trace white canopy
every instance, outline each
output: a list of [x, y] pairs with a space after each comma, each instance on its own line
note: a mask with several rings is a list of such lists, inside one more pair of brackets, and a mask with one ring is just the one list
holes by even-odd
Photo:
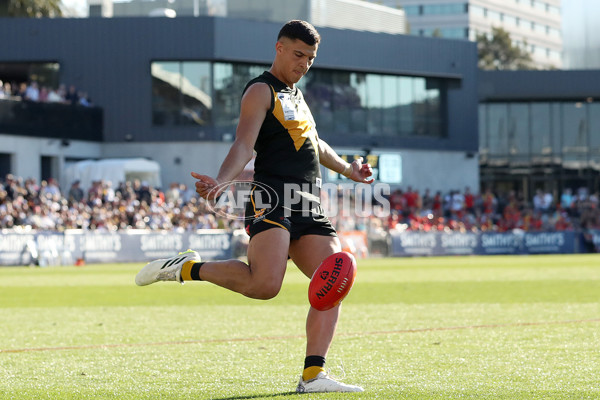
[[61, 180], [61, 184], [63, 191], [68, 190], [74, 181], [79, 180], [81, 188], [85, 191], [90, 187], [92, 182], [102, 180], [111, 182], [114, 189], [122, 182], [132, 181], [137, 179], [154, 187], [161, 187], [160, 170], [160, 166], [157, 162], [141, 158], [119, 158], [117, 159], [87, 160], [74, 163], [67, 167], [64, 171]]

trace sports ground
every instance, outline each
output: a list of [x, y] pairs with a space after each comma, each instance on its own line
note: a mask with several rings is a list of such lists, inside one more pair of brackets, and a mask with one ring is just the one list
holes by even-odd
[[132, 281], [141, 265], [123, 264], [41, 268], [0, 268], [0, 399], [388, 399], [600, 399], [600, 255], [556, 255], [544, 256], [360, 259], [356, 284], [344, 302], [338, 333], [327, 359], [331, 374], [349, 383], [364, 386], [365, 393], [295, 395], [294, 390], [301, 371], [304, 354], [304, 322], [307, 309], [307, 281], [291, 263], [281, 293], [274, 301], [251, 300], [206, 283], [165, 283], [139, 288]]

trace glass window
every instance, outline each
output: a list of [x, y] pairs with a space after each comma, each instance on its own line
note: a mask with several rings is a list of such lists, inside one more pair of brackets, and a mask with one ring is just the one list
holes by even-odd
[[367, 74], [366, 78], [367, 92], [367, 110], [368, 114], [367, 119], [367, 131], [369, 135], [377, 135], [381, 134], [383, 128], [382, 126], [383, 104], [383, 75]]
[[360, 108], [360, 98], [351, 85], [351, 73], [347, 72], [330, 72], [332, 79], [331, 86], [333, 119], [335, 122], [332, 127], [335, 133], [345, 134], [353, 131], [353, 124], [352, 111], [357, 108]]
[[533, 103], [531, 106], [531, 153], [534, 155], [548, 155], [552, 153], [551, 120], [551, 114], [550, 103]]
[[529, 155], [529, 105], [525, 103], [511, 103], [509, 106], [509, 122], [507, 131], [509, 151], [511, 155]]
[[399, 106], [400, 96], [398, 84], [399, 77], [395, 76], [391, 76], [383, 76], [383, 105], [382, 109], [383, 113], [382, 130], [382, 134], [386, 136], [392, 136], [397, 134], [399, 123]]
[[412, 82], [413, 78], [407, 77], [399, 77], [398, 83], [399, 89], [399, 110], [400, 136], [411, 136], [415, 130], [414, 125], [413, 100], [414, 96], [414, 91]]
[[451, 4], [441, 4], [423, 5], [422, 12], [423, 15], [445, 15], [462, 14], [467, 12], [468, 8], [467, 3], [455, 3]]
[[589, 136], [590, 158], [595, 162], [596, 166], [600, 166], [600, 102], [588, 103], [589, 110], [588, 114], [590, 119], [589, 124]]
[[218, 63], [214, 63], [213, 69], [214, 73], [213, 116], [215, 126], [233, 129], [237, 126], [240, 104], [242, 93], [247, 83], [252, 79], [262, 74], [269, 67], [265, 66], [242, 64]]
[[498, 12], [492, 10], [488, 10], [487, 12], [487, 16], [491, 21], [496, 22], [501, 22], [501, 14]]
[[152, 119], [154, 125], [178, 125], [180, 118], [181, 92], [180, 62], [154, 62], [151, 64], [152, 86]]
[[443, 120], [442, 99], [441, 95], [442, 91], [442, 81], [438, 79], [426, 78], [426, 92], [427, 114], [427, 135], [440, 137], [444, 136], [443, 127]]
[[152, 117], [154, 125], [205, 125], [211, 123], [212, 100], [210, 90], [211, 82], [210, 63], [206, 62], [153, 62], [151, 66], [152, 84]]
[[533, 4], [534, 9], [538, 10], [536, 11], [541, 11], [546, 12], [547, 8], [547, 4], [541, 1], [534, 1]]
[[562, 114], [562, 103], [556, 102], [551, 104], [551, 111], [552, 149], [553, 149], [552, 153], [558, 158], [562, 157], [562, 137], [563, 133], [562, 126], [563, 115]]
[[513, 26], [517, 26], [517, 19], [515, 16], [511, 15], [506, 15], [506, 13], [503, 17], [503, 22], [507, 25]]
[[333, 88], [333, 73], [325, 70], [311, 70], [301, 81], [304, 87], [300, 86], [306, 101], [316, 122], [317, 130], [323, 132], [332, 132], [336, 129], [334, 121]]
[[474, 5], [471, 5], [469, 9], [469, 11], [470, 15], [474, 17], [478, 17], [482, 18], [486, 15], [484, 15], [484, 10], [482, 7]]
[[587, 134], [588, 128], [586, 118], [586, 102], [564, 102], [562, 105], [563, 116], [562, 137], [562, 146], [564, 161], [568, 162], [579, 161], [587, 161], [587, 147], [588, 143]]
[[490, 154], [497, 155], [501, 155], [505, 156], [509, 153], [508, 148], [507, 125], [507, 105], [504, 103], [493, 104], [489, 104], [489, 129], [488, 133], [489, 137], [489, 142]]
[[414, 98], [414, 109], [413, 107], [415, 126], [415, 134], [418, 136], [425, 136], [427, 133], [427, 119], [428, 115], [427, 98], [428, 97], [425, 78], [413, 78]]
[[408, 5], [403, 7], [404, 11], [407, 16], [411, 16], [420, 15], [420, 6], [416, 5]]
[[365, 108], [367, 103], [366, 73], [350, 73], [350, 85], [353, 95], [357, 97], [356, 102], [352, 104], [351, 110], [352, 130], [353, 133], [364, 134], [367, 130], [367, 121], [366, 119], [367, 113]]
[[489, 106], [486, 104], [480, 104], [478, 108], [478, 112], [479, 116], [478, 120], [479, 132], [479, 148], [480, 154], [485, 155], [489, 154], [489, 147], [487, 129], [488, 124], [487, 111]]
[[534, 30], [536, 33], [544, 35], [547, 34], [546, 31], [546, 26], [545, 26], [541, 24], [535, 24], [534, 29]]
[[58, 88], [59, 85], [60, 65], [54, 62], [0, 62], [0, 81], [11, 83], [13, 90], [17, 90], [20, 83], [28, 84], [33, 81], [37, 82], [40, 89], [43, 87], [50, 88]]
[[[445, 85], [443, 80], [437, 79], [314, 69], [298, 83], [311, 110], [319, 131], [326, 135], [339, 135], [344, 134], [382, 136], [441, 136], [445, 135], [444, 112]], [[159, 126], [184, 125], [209, 125], [224, 131], [234, 131], [239, 120], [240, 104], [243, 90], [249, 81], [262, 73], [268, 66], [226, 63], [210, 63], [198, 61], [181, 62], [163, 61], [151, 63], [153, 97], [152, 102], [153, 124]]]
[[561, 14], [560, 9], [560, 8], [549, 4], [548, 11], [551, 15], [554, 15], [559, 16]]
[[445, 28], [441, 29], [441, 33], [442, 37], [447, 38], [460, 39], [464, 39], [468, 38], [468, 31], [466, 27], [458, 27], [456, 28]]
[[186, 125], [205, 125], [211, 122], [212, 101], [211, 90], [211, 81], [210, 64], [206, 62], [184, 62], [182, 65], [181, 90], [182, 98], [182, 119]]

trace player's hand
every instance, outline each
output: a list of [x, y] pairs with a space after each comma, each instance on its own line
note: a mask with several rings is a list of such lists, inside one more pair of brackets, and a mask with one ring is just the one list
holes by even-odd
[[202, 175], [195, 172], [191, 172], [191, 176], [198, 180], [195, 184], [196, 192], [202, 197], [208, 200], [215, 200], [225, 189], [225, 185], [221, 185], [217, 180], [211, 177], [206, 175]]
[[374, 178], [370, 178], [373, 174], [372, 168], [370, 164], [362, 164], [364, 158], [360, 157], [354, 160], [351, 164], [352, 168], [352, 172], [348, 178], [357, 182], [370, 184], [374, 182]]

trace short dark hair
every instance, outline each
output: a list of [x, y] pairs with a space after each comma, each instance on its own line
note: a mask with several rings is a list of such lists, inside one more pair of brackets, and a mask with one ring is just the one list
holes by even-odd
[[302, 20], [291, 20], [284, 25], [281, 29], [277, 38], [278, 41], [283, 37], [295, 40], [298, 39], [302, 41], [311, 46], [320, 43], [320, 36], [314, 26], [307, 22]]

